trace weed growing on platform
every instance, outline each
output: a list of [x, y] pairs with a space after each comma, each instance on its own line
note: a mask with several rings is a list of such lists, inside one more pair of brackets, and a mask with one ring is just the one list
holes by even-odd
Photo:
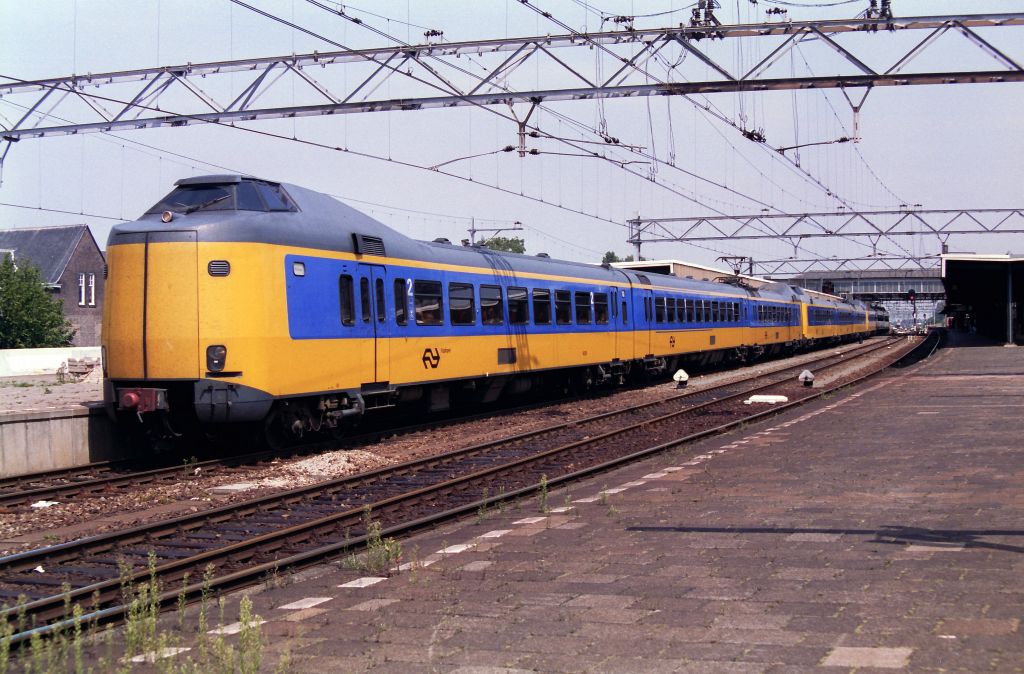
[[[209, 567], [204, 575], [196, 632], [190, 634], [185, 622], [188, 577], [183, 578], [177, 598], [177, 613], [168, 630], [160, 626], [160, 609], [164, 602], [175, 600], [173, 595], [162, 591], [157, 576], [157, 559], [151, 552], [148, 561], [148, 577], [142, 583], [135, 583], [133, 570], [125, 563], [120, 564], [122, 604], [125, 608], [125, 622], [119, 630], [110, 625], [101, 631], [98, 624], [99, 596], [95, 593], [88, 609], [72, 601], [71, 587], [64, 586], [64, 618], [52, 625], [46, 637], [35, 631], [16, 653], [12, 651], [13, 636], [32, 628], [25, 611], [26, 598], [19, 598], [16, 616], [13, 620], [0, 620], [0, 673], [51, 674], [70, 672], [77, 674], [107, 673], [130, 674], [138, 665], [161, 674], [256, 674], [262, 665], [264, 646], [260, 629], [261, 619], [254, 613], [251, 601], [247, 596], [240, 601], [237, 642], [222, 631], [208, 634], [214, 569]], [[290, 657], [284, 653], [279, 659], [275, 672], [282, 673], [290, 669]], [[217, 601], [219, 628], [224, 625], [225, 601]], [[183, 647], [188, 653], [167, 657], [162, 655]]]
[[540, 511], [546, 515], [549, 511], [549, 492], [546, 474], [542, 474], [540, 481], [539, 493], [540, 503]]
[[352, 554], [347, 562], [350, 568], [369, 573], [390, 575], [393, 569], [398, 563], [401, 558], [401, 543], [392, 538], [382, 538], [382, 528], [380, 522], [372, 520], [371, 510], [368, 506], [364, 511], [363, 519], [366, 526], [366, 551], [361, 555]]

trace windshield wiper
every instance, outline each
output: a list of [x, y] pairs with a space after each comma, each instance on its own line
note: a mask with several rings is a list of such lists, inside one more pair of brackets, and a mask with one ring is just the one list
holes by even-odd
[[213, 205], [230, 197], [230, 194], [224, 194], [222, 195], [202, 203], [187, 207], [183, 212], [185, 214], [189, 214], [196, 211]]

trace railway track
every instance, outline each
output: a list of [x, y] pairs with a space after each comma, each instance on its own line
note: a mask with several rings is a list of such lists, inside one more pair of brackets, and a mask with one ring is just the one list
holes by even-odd
[[[295, 447], [287, 451], [267, 451], [222, 457], [200, 461], [184, 460], [173, 465], [146, 465], [130, 461], [100, 462], [72, 468], [37, 473], [0, 480], [0, 511], [25, 510], [38, 501], [64, 501], [87, 498], [94, 495], [108, 495], [126, 492], [142, 487], [164, 484], [173, 484], [198, 474], [227, 476], [253, 470], [274, 460], [316, 453], [324, 449], [324, 442]], [[388, 429], [376, 429], [350, 437], [340, 447], [357, 447], [377, 440], [383, 436], [401, 435], [427, 430], [455, 422], [464, 422], [495, 415], [495, 411], [490, 411]], [[512, 414], [550, 404], [545, 402], [502, 410], [500, 414]], [[800, 365], [784, 368], [778, 372], [788, 372], [816, 366], [819, 359]], [[329, 449], [337, 449], [340, 445], [332, 443]], [[855, 349], [845, 353], [857, 354]]]
[[[148, 580], [150, 555], [165, 592], [160, 599], [173, 604], [181, 594], [194, 599], [205, 587], [197, 581], [209, 565], [215, 569], [209, 589], [224, 590], [256, 582], [277, 569], [298, 567], [365, 545], [369, 534], [368, 518], [379, 524], [385, 536], [397, 535], [498, 501], [532, 493], [543, 479], [551, 486], [732, 427], [781, 409], [754, 412], [741, 399], [755, 393], [780, 393], [791, 398], [785, 408], [874, 374], [907, 353], [911, 346], [896, 349], [871, 371], [839, 376], [826, 387], [806, 388], [797, 383], [790, 368], [746, 382], [636, 406], [354, 476], [305, 487], [149, 525], [104, 534], [0, 558], [0, 598], [22, 604], [1, 617], [12, 622], [24, 614], [44, 632], [66, 616], [68, 603], [96, 606], [90, 619], [116, 619], [124, 613], [121, 593], [127, 567], [134, 582]], [[886, 342], [821, 359], [815, 366], [820, 381], [830, 370], [848, 367], [854, 353], [864, 356], [893, 344]], [[30, 637], [31, 631], [14, 635], [14, 643]]]

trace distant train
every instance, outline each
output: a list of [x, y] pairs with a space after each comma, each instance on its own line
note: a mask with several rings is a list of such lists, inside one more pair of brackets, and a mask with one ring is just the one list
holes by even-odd
[[630, 376], [663, 374], [683, 365], [756, 357], [869, 336], [888, 318], [860, 303], [777, 283], [757, 289], [488, 250], [484, 248], [413, 240], [322, 193], [245, 176], [222, 175], [179, 179], [174, 190], [137, 221], [113, 227], [107, 244], [108, 270], [103, 328], [106, 401], [110, 414], [123, 421], [138, 420], [168, 433], [221, 430], [254, 423], [271, 438], [286, 439], [317, 431], [337, 431], [376, 409], [408, 404], [435, 412], [470, 402], [488, 402], [541, 387], [586, 387], [621, 384]]

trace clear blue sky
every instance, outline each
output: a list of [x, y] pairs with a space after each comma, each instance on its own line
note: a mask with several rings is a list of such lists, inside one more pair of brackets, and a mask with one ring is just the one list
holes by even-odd
[[[557, 112], [593, 127], [605, 119], [609, 133], [675, 164], [734, 190], [715, 189], [668, 165], [659, 165], [655, 183], [598, 160], [548, 154], [523, 159], [503, 152], [449, 165], [472, 183], [378, 159], [310, 147], [221, 127], [195, 127], [26, 140], [13, 147], [3, 168], [0, 203], [31, 207], [0, 206], [0, 228], [88, 222], [102, 245], [113, 220], [78, 213], [133, 219], [170, 189], [176, 178], [228, 169], [307, 186], [340, 196], [413, 237], [464, 239], [472, 216], [488, 227], [520, 220], [529, 252], [546, 251], [557, 257], [593, 261], [608, 249], [629, 254], [623, 222], [632, 216], [659, 217], [758, 212], [760, 201], [790, 212], [834, 208], [837, 203], [774, 156], [680, 98], [550, 103], [538, 121], [547, 132], [570, 137], [576, 132]], [[802, 166], [852, 203], [865, 208], [918, 204], [933, 208], [1020, 207], [1024, 149], [1024, 84], [881, 88], [870, 94], [861, 117], [861, 142], [804, 149]], [[0, 5], [0, 76], [24, 79], [330, 49], [334, 48], [225, 0], [189, 1], [41, 0]], [[324, 119], [252, 123], [250, 127], [428, 166], [516, 143], [515, 127], [482, 109], [461, 108], [420, 112], [374, 113]], [[425, 27], [441, 29], [449, 41], [564, 32], [515, 0], [446, 3], [381, 0], [344, 5], [368, 25], [406, 42], [422, 42]], [[851, 112], [836, 91], [708, 96], [723, 115], [763, 130], [773, 147], [850, 135]], [[632, 1], [534, 0], [534, 4], [578, 30], [599, 29], [601, 13], [639, 15], [678, 10], [671, 14], [637, 19], [637, 27], [654, 27], [688, 21], [690, 3], [664, 0]], [[301, 0], [250, 0], [253, 5], [351, 47], [386, 46], [388, 40]], [[718, 252], [677, 244], [648, 245], [644, 255], [710, 263], [722, 252], [766, 258], [791, 254], [787, 247], [743, 242], [717, 244]], [[915, 65], [955, 70], [992, 67], [992, 63], [957, 35], [946, 35]], [[1020, 2], [893, 0], [900, 16], [1019, 11]], [[873, 65], [888, 67], [897, 51], [924, 37], [924, 32], [853, 37], [868, 44]], [[779, 72], [827, 74], [841, 68], [834, 56], [807, 46]], [[773, 45], [725, 41], [711, 47], [718, 58], [731, 65], [755, 63]], [[725, 23], [761, 20], [774, 4], [723, 1], [717, 16]], [[788, 6], [792, 19], [851, 17], [868, 5], [866, 0], [825, 8]], [[953, 249], [995, 252], [1024, 249], [1019, 239], [1003, 236], [954, 241]], [[1024, 28], [980, 32], [1023, 63]], [[515, 88], [552, 85], [551, 67], [538, 62], [517, 75]], [[0, 125], [11, 126], [27, 98], [0, 98]], [[836, 241], [816, 243], [818, 251], [843, 256], [865, 250], [853, 243]], [[225, 100], [241, 89], [243, 78], [236, 76], [209, 87]], [[593, 68], [593, 52], [561, 50], [579, 66]], [[935, 253], [939, 242], [925, 238], [905, 244], [917, 253]], [[406, 86], [395, 79], [374, 95], [402, 96]], [[568, 151], [566, 147], [540, 139], [530, 144], [548, 153]], [[485, 187], [487, 183], [547, 201], [551, 206]], [[84, 120], [84, 110], [70, 106], [53, 112]], [[287, 85], [265, 103], [297, 96]], [[348, 75], [324, 73], [325, 82], [338, 87]], [[645, 175], [648, 164], [631, 165]]]

